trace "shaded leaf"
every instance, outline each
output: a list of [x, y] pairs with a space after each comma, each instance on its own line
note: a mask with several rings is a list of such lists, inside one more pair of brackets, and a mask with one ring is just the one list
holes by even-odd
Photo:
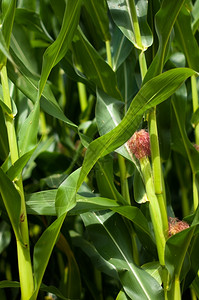
[[2, 16], [3, 20], [1, 21], [2, 25], [0, 29], [2, 33], [3, 37], [2, 37], [0, 33], [1, 39], [2, 49], [0, 49], [4, 51], [0, 52], [0, 69], [6, 62], [7, 56], [10, 57], [7, 49], [9, 49], [10, 40], [12, 29], [14, 18], [16, 6], [16, 0], [10, 0], [8, 1], [3, 1], [2, 6]]
[[88, 79], [92, 82], [98, 87], [108, 94], [118, 99], [121, 99], [121, 96], [117, 86], [116, 75], [111, 68], [104, 60], [89, 42], [79, 27], [78, 30], [74, 37], [73, 42], [73, 48], [75, 59]]
[[178, 42], [178, 47], [180, 47], [183, 52], [184, 53], [189, 67], [197, 71], [199, 71], [199, 51], [198, 44], [192, 32], [191, 23], [191, 16], [187, 9], [183, 7], [180, 12], [177, 19], [175, 26], [175, 30], [176, 38]]
[[57, 38], [52, 44], [48, 47], [43, 56], [43, 60], [41, 78], [39, 84], [39, 96], [41, 97], [45, 85], [49, 75], [53, 67], [63, 58], [67, 51], [71, 43], [78, 24], [79, 22], [80, 11], [81, 5], [82, 0], [77, 0], [71, 1], [67, 0], [61, 29]]
[[119, 27], [115, 27], [113, 34], [112, 40], [113, 54], [112, 53], [113, 59], [113, 70], [117, 70], [120, 66], [125, 60], [133, 49], [133, 45], [132, 44], [126, 37], [118, 28]]
[[0, 138], [0, 159], [5, 160], [8, 155], [9, 151], [8, 140], [7, 134], [7, 130], [5, 124], [3, 112], [1, 106], [0, 108], [0, 133], [1, 131]]
[[98, 2], [97, 2], [93, 0], [89, 1], [84, 1], [84, 4], [89, 14], [89, 16], [92, 21], [95, 28], [96, 33], [99, 35], [102, 40], [106, 41], [110, 40], [109, 23], [109, 21], [107, 11], [107, 6], [105, 1], [103, 0], [98, 0]]
[[118, 191], [115, 186], [114, 182], [113, 169], [113, 162], [112, 158], [107, 156], [107, 157], [101, 159], [97, 162], [96, 167], [96, 178], [98, 187], [100, 194], [102, 197], [106, 197], [112, 199], [113, 199], [122, 203], [125, 203], [125, 199], [122, 196]]
[[[35, 103], [35, 102], [37, 98], [39, 77], [36, 75], [30, 72], [20, 60], [19, 58], [15, 56], [14, 52], [11, 51], [15, 62], [17, 66], [17, 73], [13, 67], [10, 63], [7, 64], [8, 70], [8, 75], [11, 80], [23, 93], [25, 95]], [[40, 102], [41, 108], [46, 112], [54, 117], [59, 119], [61, 120], [70, 126], [71, 126], [74, 130], [77, 126], [66, 117], [56, 101], [56, 100], [51, 90], [49, 85], [46, 85], [43, 92]]]
[[0, 226], [0, 254], [2, 254], [2, 253], [6, 247], [10, 244], [11, 238], [11, 234], [10, 227], [5, 221], [1, 221]]
[[[186, 104], [185, 100], [183, 96], [183, 89], [180, 89], [174, 96], [173, 94], [172, 105], [174, 110], [175, 116], [180, 133], [182, 140], [181, 144], [182, 146], [177, 148], [182, 151], [183, 148], [183, 150], [182, 154], [186, 153], [187, 159], [188, 157], [193, 172], [196, 173], [199, 171], [199, 154], [198, 152], [188, 138], [185, 127], [185, 111], [184, 109]], [[174, 129], [173, 127], [172, 132], [175, 131], [175, 127]]]
[[14, 231], [17, 239], [21, 242], [20, 222], [21, 203], [21, 199], [20, 196], [13, 183], [7, 176], [0, 167], [0, 190], [2, 198], [12, 225]]
[[103, 212], [101, 213], [89, 213], [82, 215], [82, 219], [97, 250], [106, 260], [115, 266], [118, 272], [120, 280], [127, 295], [132, 299], [163, 299], [163, 295], [161, 286], [147, 273], [141, 269], [136, 266], [133, 262], [131, 244], [127, 229], [126, 228], [120, 217], [112, 213]]
[[33, 11], [28, 9], [22, 8], [17, 8], [15, 14], [15, 22], [20, 25], [25, 25], [23, 26], [28, 27], [29, 30], [32, 30], [39, 34], [42, 38], [47, 40], [48, 42], [52, 42], [53, 40], [52, 38], [47, 31], [39, 15]]

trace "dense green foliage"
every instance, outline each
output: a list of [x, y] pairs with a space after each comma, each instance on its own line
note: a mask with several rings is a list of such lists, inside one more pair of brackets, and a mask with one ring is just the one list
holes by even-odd
[[[198, 99], [199, 45], [199, 0], [48, 0], [42, 1], [18, 0], [1, 0], [0, 53], [0, 278], [0, 299], [25, 300], [47, 299], [144, 300], [174, 300], [199, 298], [199, 260], [198, 256], [199, 238], [198, 228], [199, 222], [199, 103]], [[151, 156], [137, 159], [131, 152], [128, 141], [134, 133], [144, 128], [150, 135]]]

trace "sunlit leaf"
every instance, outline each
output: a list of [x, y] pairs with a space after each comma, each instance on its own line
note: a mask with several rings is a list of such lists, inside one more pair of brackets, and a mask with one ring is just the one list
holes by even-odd
[[[116, 24], [127, 38], [139, 49], [144, 50], [152, 44], [152, 37], [150, 29], [147, 23], [147, 1], [132, 1], [124, 0], [126, 1], [116, 0], [108, 0], [108, 5], [113, 18]], [[137, 33], [137, 27], [135, 30], [135, 24], [137, 23], [135, 19], [135, 15], [137, 15], [138, 22], [140, 30], [141, 39], [140, 41], [139, 36]], [[134, 8], [134, 4], [135, 2], [135, 10]]]
[[76, 0], [72, 1], [66, 0], [66, 4], [64, 16], [61, 29], [57, 38], [47, 49], [44, 54], [43, 59], [42, 70], [41, 77], [39, 85], [39, 96], [41, 96], [45, 85], [49, 75], [53, 67], [63, 58], [67, 51], [68, 50], [73, 38], [73, 36], [77, 27], [79, 20], [81, 4], [82, 0]]
[[140, 90], [132, 101], [128, 111], [123, 119], [119, 125], [108, 133], [93, 141], [88, 147], [82, 168], [80, 175], [78, 186], [79, 187], [82, 183], [85, 177], [100, 157], [102, 157], [116, 149], [126, 142], [132, 135], [137, 128], [142, 118], [143, 113], [145, 112], [150, 108], [162, 102], [172, 95], [179, 86], [190, 76], [194, 74], [194, 71], [189, 69], [183, 68], [170, 70], [154, 78], [145, 84]]
[[159, 45], [157, 53], [152, 62], [144, 79], [144, 83], [148, 80], [161, 73], [165, 62], [167, 51], [167, 46], [171, 31], [178, 15], [185, 1], [183, 0], [176, 0], [175, 2], [171, 0], [163, 0], [160, 9], [156, 15], [155, 19], [156, 23], [156, 29], [159, 41]]

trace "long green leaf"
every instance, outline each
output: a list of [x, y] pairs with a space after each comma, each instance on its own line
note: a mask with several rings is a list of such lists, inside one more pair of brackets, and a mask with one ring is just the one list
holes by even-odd
[[111, 68], [104, 60], [89, 42], [79, 27], [78, 30], [73, 40], [73, 48], [75, 56], [77, 63], [81, 66], [82, 70], [86, 77], [98, 87], [108, 94], [118, 99], [121, 99], [121, 96], [117, 86], [116, 75]]
[[79, 178], [80, 169], [78, 169], [75, 171], [68, 177], [63, 182], [59, 187], [57, 191], [57, 193], [55, 203], [57, 214], [59, 216], [66, 213], [66, 212], [70, 210], [75, 206], [76, 200], [75, 196], [76, 194], [76, 187], [78, 176]]
[[32, 150], [36, 146], [37, 142], [37, 138], [39, 127], [39, 122], [40, 104], [39, 99], [35, 102], [34, 107], [22, 126], [21, 127], [18, 136], [19, 155], [21, 156], [26, 153]]
[[12, 182], [18, 175], [22, 173], [23, 169], [26, 165], [29, 160], [35, 149], [33, 147], [33, 149], [27, 152], [23, 155], [12, 165], [10, 167], [7, 172], [7, 175]]
[[[16, 71], [10, 63], [8, 62], [7, 66], [8, 68], [8, 74], [9, 78], [24, 94], [25, 95], [35, 103], [35, 102], [37, 98], [39, 77], [28, 70], [19, 58], [15, 55], [13, 51], [11, 51], [12, 55], [13, 58], [17, 66], [17, 73]], [[78, 127], [66, 117], [56, 101], [56, 100], [51, 90], [49, 85], [46, 85], [42, 94], [41, 101], [40, 99], [40, 104], [44, 111], [56, 118], [63, 121], [74, 129]]]
[[114, 265], [118, 273], [123, 288], [127, 294], [130, 298], [135, 300], [146, 299], [163, 299], [163, 294], [161, 286], [157, 282], [157, 281], [146, 272], [138, 267], [133, 263], [131, 243], [128, 233], [128, 231], [124, 224], [122, 220], [119, 216], [109, 212], [104, 213], [89, 213], [82, 215], [82, 219], [97, 250], [101, 255], [105, 259], [109, 262]]
[[[151, 45], [153, 40], [152, 36], [151, 31], [147, 23], [147, 1], [137, 1], [131, 0], [133, 1], [125, 0], [124, 1], [118, 0], [108, 0], [108, 5], [112, 16], [114, 21], [123, 33], [138, 49], [145, 50]], [[139, 26], [139, 33], [137, 27], [137, 26]], [[135, 16], [138, 16], [136, 21]]]
[[9, 151], [8, 142], [7, 132], [5, 124], [3, 112], [1, 106], [0, 109], [0, 133], [1, 131], [0, 138], [0, 159], [5, 160], [8, 155]]
[[57, 38], [54, 43], [49, 46], [45, 52], [43, 58], [42, 70], [41, 77], [39, 85], [39, 96], [41, 96], [45, 85], [49, 75], [53, 67], [63, 58], [67, 51], [71, 43], [78, 24], [79, 22], [80, 11], [81, 5], [82, 0], [73, 0], [75, 1], [66, 0], [66, 4], [64, 16], [61, 29]]
[[113, 151], [119, 147], [127, 141], [132, 135], [137, 128], [141, 120], [143, 113], [147, 111], [150, 108], [162, 102], [172, 95], [179, 86], [189, 77], [195, 73], [194, 70], [183, 68], [176, 69], [170, 70], [154, 78], [148, 82], [142, 87], [133, 100], [125, 116], [119, 125], [115, 128], [103, 136], [93, 141], [88, 147], [82, 168], [80, 175], [78, 185], [78, 189], [84, 180], [84, 179], [98, 159]]
[[42, 38], [48, 41], [49, 42], [53, 42], [53, 40], [51, 36], [48, 33], [39, 15], [33, 11], [28, 9], [22, 8], [18, 8], [16, 9], [15, 18], [15, 22], [21, 26], [23, 25], [29, 29], [35, 31]]
[[40, 238], [37, 242], [34, 248], [33, 261], [34, 272], [35, 284], [35, 290], [33, 295], [31, 299], [36, 299], [42, 280], [45, 271], [49, 260], [53, 249], [58, 237], [62, 225], [66, 215], [62, 215], [51, 224], [44, 232]]
[[112, 158], [107, 156], [107, 157], [101, 159], [97, 162], [96, 167], [96, 178], [99, 191], [101, 196], [104, 197], [117, 200], [118, 202], [125, 203], [125, 199], [122, 196], [118, 191], [114, 183], [113, 168], [113, 162]]
[[[184, 99], [183, 94], [183, 90], [181, 87], [178, 92], [173, 95], [172, 100], [172, 104], [177, 124], [182, 141], [182, 143], [180, 146], [180, 151], [183, 151], [182, 154], [186, 153], [186, 155], [190, 163], [191, 169], [192, 167], [192, 172], [196, 174], [199, 170], [199, 153], [195, 148], [188, 138], [187, 133], [185, 127], [185, 117], [186, 99]], [[172, 133], [175, 138], [175, 136], [175, 132], [177, 128], [172, 128]], [[174, 149], [178, 149], [174, 144]], [[176, 137], [178, 140], [179, 138], [180, 137]]]
[[176, 0], [175, 2], [172, 0], [163, 0], [162, 4], [160, 9], [156, 15], [155, 22], [156, 20], [156, 29], [159, 41], [159, 45], [158, 50], [154, 59], [148, 70], [148, 71], [144, 79], [144, 82], [156, 76], [161, 73], [164, 65], [167, 52], [166, 51], [167, 46], [171, 31], [178, 15], [182, 7], [185, 0]]
[[117, 70], [119, 67], [125, 60], [132, 50], [133, 49], [133, 45], [132, 44], [126, 37], [118, 28], [119, 27], [115, 27], [115, 28], [112, 39], [113, 55], [112, 53], [113, 59], [113, 70]]
[[94, 26], [97, 33], [100, 37], [102, 40], [107, 41], [111, 39], [110, 33], [109, 30], [109, 20], [107, 12], [107, 6], [105, 0], [99, 0], [96, 2], [95, 0], [92, 0], [88, 1], [84, 1], [84, 4], [91, 20], [92, 20]]
[[2, 1], [2, 19], [3, 17], [2, 25], [0, 29], [3, 35], [4, 39], [2, 37], [1, 39], [1, 43], [5, 41], [5, 46], [6, 44], [7, 48], [5, 48], [3, 44], [2, 45], [3, 48], [6, 49], [6, 52], [0, 52], [0, 70], [5, 63], [6, 63], [7, 57], [5, 56], [10, 56], [7, 54], [7, 49], [9, 49], [10, 40], [12, 29], [15, 14], [16, 4], [16, 0], [10, 0], [8, 1]]
[[0, 167], [0, 192], [6, 209], [9, 216], [10, 220], [11, 223], [17, 239], [21, 242], [20, 223], [21, 203], [21, 198], [13, 183], [7, 176]]
[[[197, 71], [199, 71], [199, 51], [198, 44], [193, 34], [191, 26], [191, 16], [187, 9], [183, 7], [180, 12], [177, 19], [175, 26], [175, 28], [176, 38], [179, 43], [178, 45], [182, 48], [181, 49], [184, 53], [188, 63], [188, 66], [193, 69]], [[188, 38], [188, 43], [187, 41]]]
[[[34, 248], [33, 261], [34, 272], [35, 278], [35, 290], [32, 299], [36, 299], [42, 280], [45, 271], [53, 249], [56, 242], [63, 223], [68, 212], [72, 207], [74, 203], [74, 199], [75, 193], [78, 177], [79, 169], [70, 175], [57, 191], [56, 198], [55, 206], [59, 216], [43, 233], [37, 242]], [[74, 185], [71, 188], [71, 182]], [[67, 198], [65, 199], [66, 194]]]

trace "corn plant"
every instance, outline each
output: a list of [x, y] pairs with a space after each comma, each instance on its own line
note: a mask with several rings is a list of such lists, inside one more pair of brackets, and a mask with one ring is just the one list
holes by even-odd
[[199, 53], [199, 0], [53, 0], [38, 1], [18, 0], [2, 0], [0, 10], [1, 14], [0, 39], [0, 220], [0, 298], [18, 300], [54, 299], [137, 300], [174, 300], [199, 298], [199, 260], [198, 256], [199, 238], [198, 232], [199, 218], [199, 112], [198, 91]]

